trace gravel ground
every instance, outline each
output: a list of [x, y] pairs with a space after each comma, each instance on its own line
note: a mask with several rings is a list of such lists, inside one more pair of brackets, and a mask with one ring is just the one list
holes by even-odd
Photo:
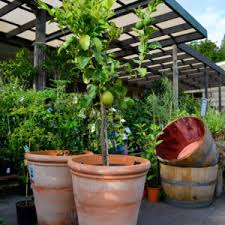
[[[146, 201], [143, 201], [139, 215], [138, 225], [225, 225], [225, 195], [220, 198], [215, 200], [213, 204], [209, 208], [195, 209], [188, 209], [178, 208], [167, 204], [163, 202], [156, 204], [151, 204]], [[4, 196], [0, 195], [0, 218], [8, 225], [17, 225], [16, 218], [16, 212], [15, 203], [20, 200], [24, 200], [24, 197], [19, 195], [10, 195]]]

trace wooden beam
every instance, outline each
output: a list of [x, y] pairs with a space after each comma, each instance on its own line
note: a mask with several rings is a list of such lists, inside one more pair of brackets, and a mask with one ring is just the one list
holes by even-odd
[[20, 37], [16, 37], [18, 36], [11, 38], [6, 38], [6, 34], [2, 32], [0, 32], [0, 41], [6, 43], [7, 43], [11, 45], [21, 47], [21, 46], [24, 47], [31, 49], [33, 49], [32, 44], [32, 42], [28, 40], [24, 39]]
[[225, 76], [225, 71], [220, 67], [214, 63], [197, 51], [189, 46], [185, 44], [179, 44], [178, 47], [180, 50], [185, 52], [191, 56], [197, 59], [213, 69], [221, 74]]
[[5, 6], [0, 9], [0, 17], [1, 17], [13, 10], [22, 5], [23, 3], [19, 1], [15, 0], [13, 1], [9, 3], [7, 3], [9, 4]]
[[175, 45], [173, 45], [173, 92], [174, 104], [175, 108], [178, 108], [179, 106], [179, 83], [178, 70], [178, 66], [177, 62], [178, 64], [177, 51], [177, 46]]
[[163, 2], [179, 15], [181, 17], [191, 25], [191, 27], [192, 27], [201, 34], [202, 38], [207, 38], [207, 31], [194, 17], [190, 15], [188, 11], [187, 11], [175, 0], [164, 0]]
[[[177, 14], [173, 12], [171, 12], [158, 16], [156, 16], [154, 21], [153, 21], [152, 25], [173, 19], [177, 18], [178, 16]], [[66, 34], [66, 35], [71, 33], [68, 28], [65, 28], [65, 29], [61, 31], [57, 31], [53, 33], [48, 35], [47, 38], [48, 41], [55, 39], [56, 39], [60, 38]], [[127, 33], [131, 31], [135, 24], [136, 23], [133, 23], [128, 25], [124, 27], [123, 28], [123, 33]], [[137, 42], [137, 38], [131, 38], [126, 40], [125, 46], [128, 47], [129, 43], [130, 41], [131, 43], [131, 44], [135, 42], [135, 39]], [[187, 29], [187, 24], [182, 24], [183, 31], [185, 29]], [[180, 28], [181, 30], [181, 26], [174, 28], [178, 31]], [[115, 17], [118, 17], [117, 12], [116, 10], [115, 13]], [[114, 42], [112, 47], [116, 47], [116, 43]], [[161, 33], [157, 33], [155, 37], [159, 36], [160, 34]], [[168, 30], [165, 32], [169, 32], [169, 29], [165, 29]], [[122, 40], [121, 42], [123, 42]]]
[[46, 11], [45, 11], [41, 9], [37, 9], [39, 10], [35, 10], [36, 20], [36, 37], [34, 45], [34, 68], [35, 66], [38, 70], [38, 73], [36, 77], [34, 79], [33, 86], [35, 90], [43, 90], [46, 86], [46, 73], [40, 67], [40, 66], [43, 62], [45, 60], [45, 56], [43, 47], [45, 46], [46, 30]]
[[[183, 43], [188, 41], [192, 41], [200, 38], [200, 37], [199, 33], [195, 32], [193, 33], [192, 33], [180, 36], [173, 38], [170, 37], [164, 40], [159, 41], [162, 47], [167, 47], [177, 43]], [[123, 50], [115, 52], [117, 58], [120, 58], [135, 54], [139, 53], [138, 52], [138, 47], [134, 47], [131, 49], [129, 49], [125, 51]], [[125, 46], [129, 46], [129, 44], [126, 40], [122, 42]], [[131, 44], [132, 44], [136, 43], [135, 39]]]
[[[34, 27], [36, 23], [36, 19], [32, 20], [25, 24], [19, 27], [14, 29], [7, 34], [6, 37], [9, 38], [13, 37], [19, 34], [25, 32], [23, 31], [29, 30]], [[46, 21], [50, 18], [50, 17], [51, 16], [47, 15]]]
[[221, 90], [222, 76], [221, 74], [217, 74], [219, 75], [219, 81], [218, 90], [219, 94], [218, 92], [219, 96], [218, 94], [219, 98], [219, 110], [221, 113], [222, 109], [222, 95]]
[[208, 78], [207, 67], [205, 63], [204, 65], [204, 69], [203, 74], [204, 72], [204, 86], [205, 94], [205, 98], [208, 98]]
[[[34, 12], [32, 10], [28, 8], [23, 6], [23, 1], [21, 0], [17, 0], [17, 1], [22, 3], [22, 5], [18, 6], [19, 8], [24, 10], [28, 12], [32, 12], [30, 13]], [[3, 2], [7, 4], [10, 4], [9, 0], [0, 0]]]

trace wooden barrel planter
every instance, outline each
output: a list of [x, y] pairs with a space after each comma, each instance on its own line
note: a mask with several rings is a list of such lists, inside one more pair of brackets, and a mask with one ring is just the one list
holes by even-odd
[[193, 208], [204, 207], [208, 206], [212, 203], [215, 190], [218, 169], [217, 165], [211, 167], [199, 168], [181, 167], [177, 167], [161, 164], [160, 165], [160, 169], [162, 186], [166, 194], [167, 198], [167, 202], [176, 206], [188, 208]]
[[196, 168], [204, 167], [213, 166], [217, 164], [219, 156], [214, 140], [209, 130], [202, 120], [196, 117], [185, 117], [174, 121], [169, 124], [163, 129], [163, 134], [158, 138], [163, 141], [157, 148], [157, 154], [161, 162], [165, 164], [170, 165], [185, 167], [198, 167]]

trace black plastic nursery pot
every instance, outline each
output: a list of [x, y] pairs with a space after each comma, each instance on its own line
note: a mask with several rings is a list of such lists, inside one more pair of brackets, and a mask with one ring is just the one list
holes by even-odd
[[20, 201], [16, 203], [17, 217], [17, 224], [20, 225], [33, 225], [37, 224], [37, 218], [35, 206], [34, 202], [29, 200], [30, 201], [27, 201], [23, 200], [25, 201]]

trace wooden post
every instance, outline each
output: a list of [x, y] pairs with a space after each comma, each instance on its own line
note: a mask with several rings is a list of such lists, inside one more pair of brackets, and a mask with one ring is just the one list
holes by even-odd
[[179, 107], [179, 102], [178, 104], [179, 98], [179, 84], [178, 69], [177, 52], [177, 46], [175, 45], [173, 45], [173, 91], [174, 105], [176, 109]]
[[205, 98], [208, 98], [208, 78], [207, 67], [204, 63], [204, 84], [205, 94]]
[[219, 85], [218, 90], [219, 94], [218, 92], [219, 96], [219, 110], [221, 113], [222, 109], [222, 99], [221, 86], [221, 82], [222, 76], [219, 72], [218, 76], [219, 74]]
[[33, 86], [34, 89], [37, 90], [43, 90], [46, 86], [46, 73], [40, 67], [40, 65], [44, 62], [45, 58], [44, 50], [43, 48], [45, 47], [46, 31], [46, 11], [45, 11], [41, 9], [36, 9], [34, 10], [36, 17], [36, 38], [34, 44], [34, 67], [38, 67], [37, 68], [38, 73], [34, 79]]

